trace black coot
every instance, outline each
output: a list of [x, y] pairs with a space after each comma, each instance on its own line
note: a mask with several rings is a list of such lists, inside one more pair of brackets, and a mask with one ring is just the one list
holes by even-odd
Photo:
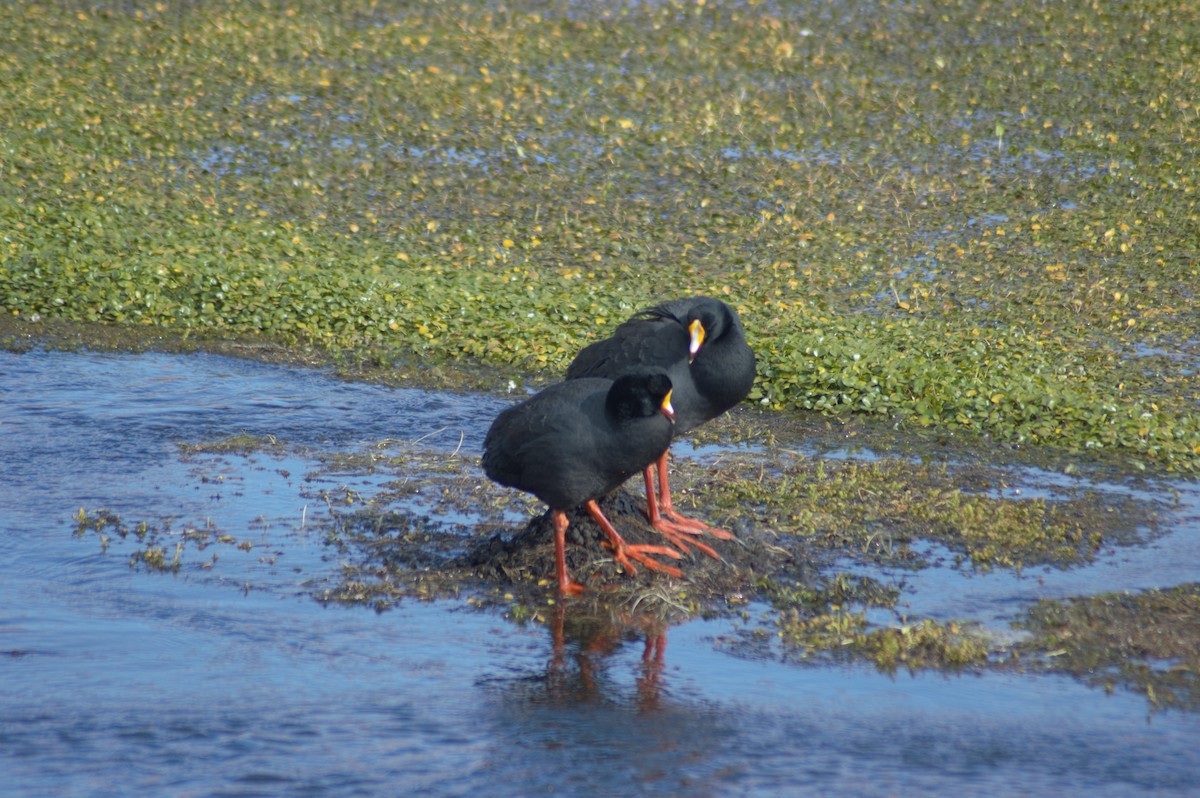
[[608, 537], [616, 558], [632, 575], [637, 571], [630, 558], [649, 568], [679, 577], [683, 572], [652, 559], [650, 553], [679, 559], [679, 552], [664, 546], [627, 544], [604, 515], [595, 501], [613, 491], [631, 476], [649, 466], [667, 450], [673, 433], [672, 384], [664, 370], [640, 371], [622, 375], [618, 379], [590, 378], [556, 384], [499, 414], [485, 437], [482, 465], [489, 479], [533, 494], [550, 506], [555, 531], [556, 569], [561, 594], [578, 594], [584, 588], [567, 575], [565, 553], [566, 512], [583, 504]]
[[[612, 336], [583, 348], [568, 368], [567, 380], [600, 377], [612, 379], [632, 370], [658, 367], [666, 370], [672, 382], [677, 436], [720, 415], [742, 401], [750, 392], [756, 373], [756, 362], [736, 312], [728, 304], [710, 297], [701, 296], [669, 301], [638, 313], [616, 328]], [[716, 558], [714, 549], [695, 540], [694, 536], [705, 533], [728, 540], [733, 535], [681, 515], [672, 508], [668, 478], [667, 455], [665, 451], [657, 461], [659, 489], [656, 501], [653, 465], [645, 469], [648, 517], [653, 526], [686, 551], [689, 543]]]

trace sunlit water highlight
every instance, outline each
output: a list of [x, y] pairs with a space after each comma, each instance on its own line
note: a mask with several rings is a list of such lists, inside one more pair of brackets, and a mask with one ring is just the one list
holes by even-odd
[[[805, 667], [737, 655], [734, 623], [695, 621], [670, 630], [662, 672], [643, 663], [640, 641], [617, 641], [601, 655], [572, 640], [564, 657], [555, 658], [548, 632], [453, 602], [405, 603], [388, 612], [320, 605], [310, 596], [338, 567], [315, 530], [303, 480], [316, 467], [303, 450], [343, 451], [394, 438], [477, 454], [488, 422], [508, 400], [345, 383], [322, 373], [215, 357], [38, 352], [0, 357], [0, 795], [522, 795], [571, 791], [581, 795], [1189, 795], [1200, 782], [1200, 718], [1184, 713], [1149, 714], [1144, 698], [1126, 693], [1105, 694], [1065, 678], [1006, 674], [885, 676], [865, 667]], [[1091, 568], [1045, 574], [968, 576], [948, 567], [895, 576], [913, 586], [903, 597], [921, 612], [999, 622], [1039, 595], [1176, 584], [1194, 578], [1200, 517], [1195, 489], [1187, 485], [1166, 535], [1150, 545], [1118, 550]], [[108, 508], [130, 519], [173, 519], [177, 527], [211, 525], [255, 542], [248, 553], [224, 547], [214, 568], [161, 575], [129, 568], [127, 546], [100, 553], [95, 538], [74, 538], [72, 515], [80, 508]], [[207, 441], [243, 433], [286, 440], [289, 453], [182, 457], [177, 443]]]

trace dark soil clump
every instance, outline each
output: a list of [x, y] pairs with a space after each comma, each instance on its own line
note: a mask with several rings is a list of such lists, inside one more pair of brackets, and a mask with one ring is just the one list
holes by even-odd
[[[720, 553], [720, 561], [694, 550], [673, 563], [684, 570], [684, 580], [673, 580], [639, 566], [636, 574], [628, 574], [606, 553], [602, 532], [586, 512], [580, 509], [569, 514], [571, 524], [567, 533], [567, 562], [572, 576], [592, 591], [612, 597], [626, 596], [634, 600], [649, 591], [674, 594], [691, 604], [738, 603], [749, 588], [769, 576], [808, 569], [806, 557], [796, 552], [797, 540], [788, 541], [789, 548], [761, 529], [744, 524], [735, 530], [736, 540], [724, 541], [706, 536], [700, 539]], [[545, 585], [554, 568], [553, 529], [548, 512], [531, 520], [524, 528], [507, 539], [501, 532], [480, 540], [456, 564], [473, 572], [476, 577], [490, 583], [508, 583], [516, 588]], [[647, 523], [643, 514], [644, 501], [621, 489], [600, 502], [602, 509], [630, 544], [662, 543], [662, 538]]]

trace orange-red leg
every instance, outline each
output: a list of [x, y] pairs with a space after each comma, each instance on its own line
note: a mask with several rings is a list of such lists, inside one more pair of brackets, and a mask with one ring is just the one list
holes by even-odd
[[584, 592], [584, 586], [570, 578], [567, 572], [565, 557], [565, 533], [570, 521], [564, 512], [557, 510], [553, 510], [552, 517], [555, 533], [555, 542], [556, 572], [559, 585], [559, 591], [562, 596], [579, 595]]
[[648, 555], [659, 555], [681, 560], [682, 555], [674, 549], [664, 546], [640, 544], [632, 545], [627, 543], [603, 514], [595, 500], [588, 500], [585, 505], [592, 517], [605, 533], [614, 552], [614, 558], [632, 575], [636, 575], [637, 570], [630, 559], [634, 560], [651, 570], [661, 572], [680, 579], [684, 575], [680, 569], [656, 561]]
[[[674, 511], [670, 495], [668, 472], [668, 456], [665, 452], [655, 464], [647, 467], [644, 472], [647, 500], [647, 516], [650, 524], [670, 542], [688, 552], [691, 545], [714, 559], [721, 559], [716, 551], [709, 546], [696, 540], [697, 536], [706, 534], [721, 539], [733, 539], [733, 535], [726, 530], [715, 528], [694, 519], [687, 518]], [[657, 496], [654, 487], [654, 474], [657, 469], [658, 487]]]
[[647, 501], [647, 517], [651, 525], [669, 542], [685, 553], [690, 552], [692, 546], [715, 559], [720, 559], [718, 554], [708, 545], [695, 540], [694, 535], [700, 533], [678, 527], [674, 521], [664, 518], [660, 512], [659, 501], [655, 491], [654, 482], [655, 465], [651, 464], [644, 471]]

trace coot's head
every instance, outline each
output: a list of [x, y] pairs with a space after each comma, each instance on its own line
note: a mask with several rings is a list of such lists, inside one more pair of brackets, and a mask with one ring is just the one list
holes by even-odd
[[607, 395], [606, 404], [618, 419], [625, 420], [651, 417], [660, 413], [673, 423], [674, 419], [674, 410], [671, 404], [672, 383], [664, 370], [654, 370], [633, 372], [619, 377], [612, 385]]
[[689, 349], [689, 363], [693, 362], [705, 341], [719, 338], [731, 323], [729, 307], [722, 301], [708, 297], [697, 297], [687, 313], [687, 326], [690, 338]]

